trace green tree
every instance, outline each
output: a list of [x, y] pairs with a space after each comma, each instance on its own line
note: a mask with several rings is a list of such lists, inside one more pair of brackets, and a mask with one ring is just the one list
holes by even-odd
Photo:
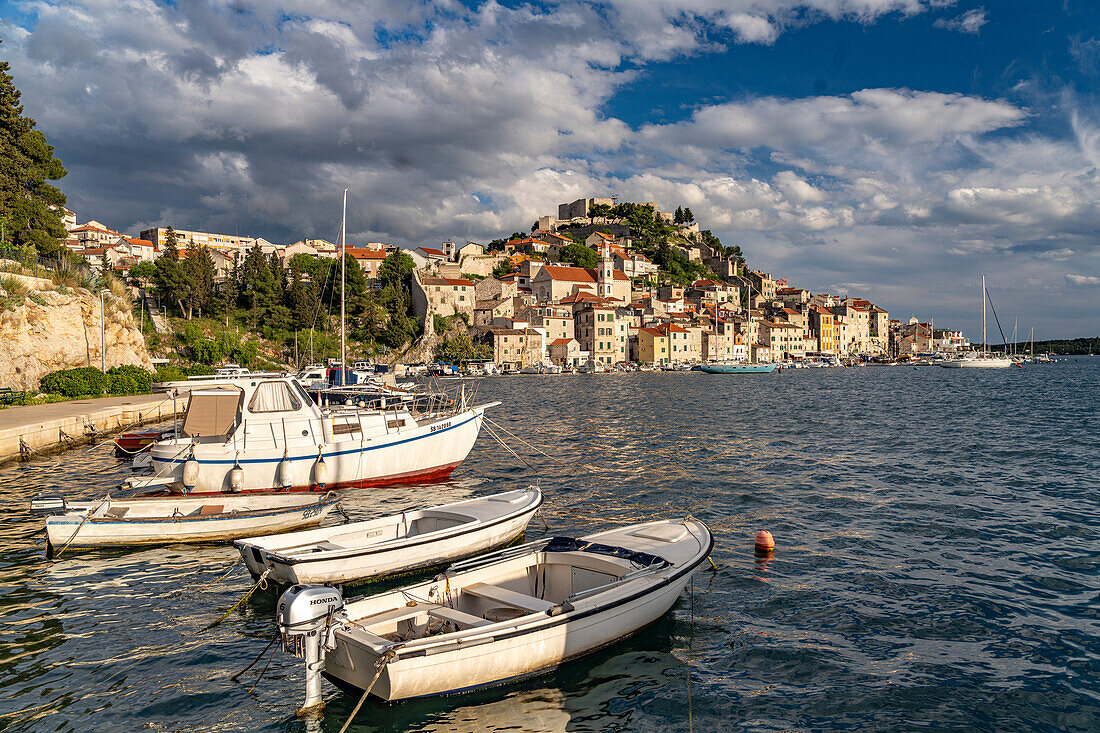
[[674, 214], [674, 224], [683, 224], [685, 221], [684, 215], [684, 211], [683, 207], [678, 206]]
[[140, 261], [130, 268], [128, 275], [133, 284], [140, 287], [149, 285], [155, 281], [157, 270], [155, 264], [149, 261]]
[[182, 300], [188, 295], [189, 287], [186, 278], [185, 265], [180, 260], [177, 235], [170, 226], [167, 231], [164, 251], [155, 263], [156, 271], [154, 279], [155, 285], [165, 307], [177, 304], [182, 315], [186, 314]]
[[52, 255], [60, 251], [58, 240], [66, 235], [59, 210], [66, 202], [65, 194], [47, 181], [59, 180], [67, 174], [62, 162], [54, 156], [54, 149], [32, 119], [23, 115], [23, 108], [19, 101], [21, 94], [14, 84], [7, 62], [0, 62], [0, 218], [4, 225], [4, 237], [17, 247], [34, 248], [38, 253]]
[[576, 266], [588, 268], [593, 268], [597, 267], [599, 258], [597, 253], [593, 250], [586, 246], [578, 244], [570, 244], [561, 248], [560, 253], [560, 257], [563, 262], [569, 262]]
[[683, 223], [689, 224], [694, 222], [695, 220], [694, 216], [690, 208], [685, 207], [683, 210]]
[[216, 268], [208, 247], [191, 243], [187, 250], [187, 258], [183, 265], [184, 280], [188, 288], [187, 299], [187, 319], [191, 319], [196, 308], [201, 318], [204, 310], [210, 310], [214, 300], [214, 281], [216, 273]]

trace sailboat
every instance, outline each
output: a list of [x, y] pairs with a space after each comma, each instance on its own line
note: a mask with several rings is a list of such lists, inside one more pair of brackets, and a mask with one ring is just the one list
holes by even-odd
[[[1010, 368], [1013, 364], [1012, 360], [1006, 356], [997, 356], [987, 351], [969, 353], [957, 358], [945, 360], [939, 364], [945, 368]], [[987, 346], [986, 291], [985, 277], [983, 273], [981, 283], [982, 315], [982, 346], [984, 350]]]

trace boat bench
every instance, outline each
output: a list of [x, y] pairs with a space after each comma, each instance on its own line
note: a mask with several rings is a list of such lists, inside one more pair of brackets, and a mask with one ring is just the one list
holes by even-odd
[[513, 591], [497, 586], [484, 583], [475, 583], [462, 588], [463, 593], [486, 599], [500, 604], [536, 613], [546, 611], [556, 605], [548, 601], [525, 594]]
[[475, 627], [489, 625], [491, 622], [483, 618], [455, 609], [443, 606], [440, 606], [429, 610], [429, 615], [451, 622], [460, 628]]

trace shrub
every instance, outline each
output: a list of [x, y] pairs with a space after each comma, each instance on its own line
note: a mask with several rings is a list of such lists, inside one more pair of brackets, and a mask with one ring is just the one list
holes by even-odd
[[434, 330], [437, 335], [441, 335], [446, 332], [448, 326], [446, 318], [438, 314], [433, 314], [433, 324]]
[[41, 390], [48, 393], [59, 394], [69, 397], [100, 396], [110, 388], [110, 378], [94, 366], [56, 371], [46, 375], [41, 380]]
[[115, 395], [121, 395], [144, 394], [150, 392], [153, 377], [152, 373], [140, 367], [132, 365], [122, 365], [108, 370], [107, 375], [110, 381], [110, 394]]

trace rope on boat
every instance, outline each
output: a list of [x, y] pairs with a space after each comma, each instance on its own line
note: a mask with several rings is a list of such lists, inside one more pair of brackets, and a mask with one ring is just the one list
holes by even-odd
[[52, 552], [52, 547], [47, 538], [47, 555], [49, 560], [56, 560], [71, 544], [75, 539], [80, 530], [91, 517], [96, 507], [87, 509], [87, 513], [73, 533], [60, 550], [55, 553]]
[[392, 649], [385, 652], [376, 664], [377, 670], [374, 677], [366, 688], [346, 721], [338, 733], [345, 733], [350, 726], [356, 715], [362, 706], [374, 685], [380, 677], [388, 662], [396, 655]]
[[241, 605], [258, 589], [267, 589], [266, 579], [271, 571], [271, 567], [264, 571], [256, 582], [246, 593], [243, 597], [232, 606], [219, 618], [202, 629], [203, 632], [213, 628], [219, 624]]

